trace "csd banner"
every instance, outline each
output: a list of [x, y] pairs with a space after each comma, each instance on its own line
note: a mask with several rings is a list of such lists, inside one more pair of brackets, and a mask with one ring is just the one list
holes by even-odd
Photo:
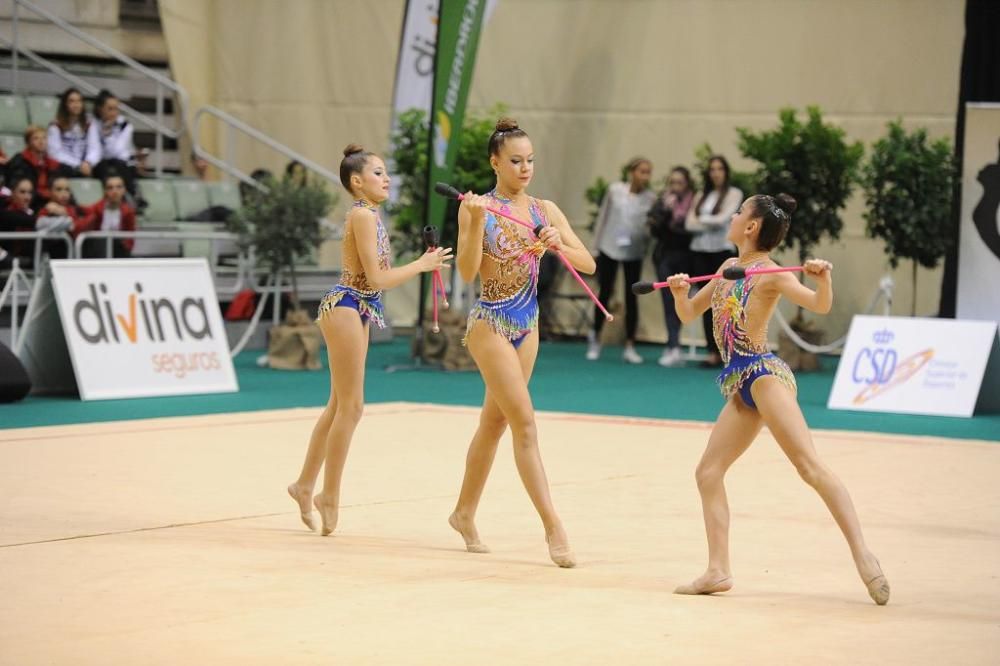
[[996, 345], [997, 323], [990, 322], [919, 318], [854, 316], [827, 406], [833, 409], [971, 417], [975, 410], [989, 359]]
[[102, 261], [51, 261], [53, 286], [59, 315], [82, 400], [238, 391], [238, 387], [212, 279], [205, 259], [122, 259]]

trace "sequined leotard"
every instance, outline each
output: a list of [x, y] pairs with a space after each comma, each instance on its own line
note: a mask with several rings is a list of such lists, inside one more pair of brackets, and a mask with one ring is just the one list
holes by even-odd
[[[468, 330], [479, 320], [485, 322], [492, 330], [509, 340], [515, 348], [519, 347], [527, 335], [536, 328], [538, 320], [537, 290], [540, 259], [545, 250], [544, 245], [520, 225], [486, 211], [481, 270], [482, 290], [480, 298], [470, 311], [468, 322]], [[548, 225], [542, 202], [530, 197], [529, 208], [532, 224]], [[494, 190], [487, 194], [501, 211], [508, 212], [511, 201], [501, 197]]]
[[[761, 376], [770, 375], [775, 377], [794, 392], [796, 388], [795, 378], [788, 365], [767, 349], [767, 323], [778, 300], [760, 302], [750, 297], [760, 279], [759, 275], [745, 278], [733, 281], [718, 280], [714, 289], [711, 302], [714, 327], [714, 337], [726, 366], [717, 379], [723, 394], [728, 400], [737, 391], [745, 404], [756, 409], [750, 390], [752, 383]], [[749, 316], [751, 310], [755, 330], [748, 330]], [[749, 265], [748, 269], [763, 265], [759, 262]]]
[[[351, 224], [347, 223], [342, 248], [342, 271], [339, 283], [329, 290], [320, 302], [317, 321], [326, 313], [337, 307], [348, 307], [357, 310], [363, 322], [370, 321], [380, 328], [384, 328], [385, 323], [381, 296], [382, 292], [371, 287], [366, 278], [358, 250], [356, 237]], [[388, 235], [379, 215], [378, 208], [365, 200], [359, 200], [352, 204], [354, 208], [366, 208], [374, 213], [376, 217], [377, 254], [380, 269], [387, 271], [390, 267], [390, 247]]]

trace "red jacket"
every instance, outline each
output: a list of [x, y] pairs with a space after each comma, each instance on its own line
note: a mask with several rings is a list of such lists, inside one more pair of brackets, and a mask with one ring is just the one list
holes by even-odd
[[55, 173], [59, 167], [59, 162], [51, 158], [46, 155], [38, 156], [29, 149], [31, 148], [26, 148], [20, 155], [24, 161], [31, 165], [34, 169], [36, 173], [36, 177], [34, 181], [36, 196], [40, 197], [47, 202], [51, 198], [50, 185]]
[[[73, 232], [74, 236], [85, 231], [96, 231], [101, 229], [106, 202], [104, 199], [85, 209], [83, 218], [75, 221]], [[136, 227], [136, 218], [135, 211], [124, 201], [120, 204], [121, 216], [120, 231], [134, 231]], [[134, 239], [129, 238], [120, 240], [126, 248], [131, 251], [134, 245]]]

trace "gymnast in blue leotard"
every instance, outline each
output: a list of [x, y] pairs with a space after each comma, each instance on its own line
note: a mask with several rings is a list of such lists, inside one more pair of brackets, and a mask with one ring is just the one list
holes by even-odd
[[[594, 273], [596, 262], [574, 233], [562, 212], [553, 202], [536, 199], [524, 192], [533, 175], [534, 155], [531, 141], [513, 120], [500, 119], [488, 145], [490, 163], [497, 175], [496, 188], [486, 196], [467, 194], [458, 213], [459, 234], [456, 264], [464, 280], [471, 283], [478, 274], [482, 284], [481, 296], [470, 312], [465, 341], [487, 387], [479, 425], [468, 452], [462, 489], [449, 523], [463, 536], [468, 552], [489, 552], [480, 539], [473, 519], [502, 434], [510, 425], [518, 471], [530, 497], [541, 518], [551, 559], [560, 567], [573, 567], [575, 560], [567, 536], [553, 505], [539, 452], [537, 434], [528, 383], [538, 351], [538, 307], [536, 296], [540, 258], [545, 251], [560, 251], [579, 272]], [[537, 238], [529, 228], [487, 211], [486, 207], [497, 209], [541, 229]]]
[[[343, 241], [341, 280], [322, 298], [316, 320], [323, 334], [327, 347], [331, 376], [330, 399], [314, 427], [300, 477], [286, 489], [298, 506], [302, 521], [311, 529], [316, 529], [312, 514], [313, 505], [319, 510], [322, 520], [322, 535], [333, 533], [337, 523], [341, 478], [352, 436], [362, 414], [364, 373], [368, 344], [369, 325], [385, 326], [381, 298], [382, 290], [392, 288], [419, 274], [443, 267], [451, 257], [451, 248], [441, 248], [427, 252], [416, 260], [400, 267], [391, 267], [389, 236], [380, 218], [378, 205], [388, 197], [389, 177], [382, 158], [353, 144], [345, 149], [340, 168], [341, 183], [355, 200], [347, 216]], [[325, 464], [323, 491], [313, 497], [313, 491], [320, 469]]]
[[[685, 323], [698, 317], [710, 307], [713, 313], [714, 335], [726, 366], [717, 378], [726, 402], [714, 427], [696, 473], [709, 547], [709, 563], [705, 573], [690, 583], [676, 588], [678, 594], [708, 594], [727, 591], [733, 586], [728, 547], [729, 512], [724, 483], [725, 471], [747, 449], [765, 424], [803, 479], [819, 493], [847, 540], [858, 572], [871, 598], [881, 606], [889, 601], [890, 587], [875, 556], [866, 545], [854, 506], [844, 485], [818, 457], [795, 394], [796, 383], [789, 366], [768, 350], [767, 323], [782, 295], [799, 307], [824, 314], [830, 310], [833, 295], [830, 262], [814, 259], [804, 263], [803, 272], [817, 282], [815, 291], [802, 284], [792, 272], [751, 275], [732, 281], [716, 279], [690, 299], [686, 273], [668, 278], [679, 318]], [[738, 247], [739, 256], [722, 264], [719, 271], [736, 265], [748, 270], [774, 266], [768, 253], [780, 244], [786, 233], [797, 203], [789, 195], [758, 195], [748, 198], [732, 218], [727, 238]]]

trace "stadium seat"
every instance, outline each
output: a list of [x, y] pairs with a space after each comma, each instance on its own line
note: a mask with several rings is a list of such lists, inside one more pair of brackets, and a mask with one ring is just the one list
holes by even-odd
[[6, 134], [0, 136], [0, 148], [8, 158], [9, 158], [24, 150], [24, 140], [22, 135]]
[[29, 96], [27, 99], [28, 115], [32, 124], [42, 127], [47, 127], [55, 118], [58, 105], [58, 98], [51, 96]]
[[139, 185], [142, 198], [148, 203], [143, 214], [143, 222], [158, 224], [174, 223], [178, 218], [174, 193], [170, 181], [161, 179], [139, 180]]
[[78, 206], [89, 206], [100, 200], [103, 196], [102, 184], [99, 180], [90, 178], [74, 178], [70, 180], [70, 188]]
[[177, 209], [177, 219], [187, 219], [209, 207], [208, 195], [204, 184], [198, 180], [179, 179], [172, 181]]
[[238, 187], [235, 183], [227, 182], [211, 182], [206, 184], [209, 201], [212, 206], [224, 206], [233, 210], [237, 210], [242, 206]]
[[0, 132], [14, 134], [22, 134], [28, 124], [28, 118], [27, 111], [24, 100], [21, 96], [11, 95], [0, 95]]

